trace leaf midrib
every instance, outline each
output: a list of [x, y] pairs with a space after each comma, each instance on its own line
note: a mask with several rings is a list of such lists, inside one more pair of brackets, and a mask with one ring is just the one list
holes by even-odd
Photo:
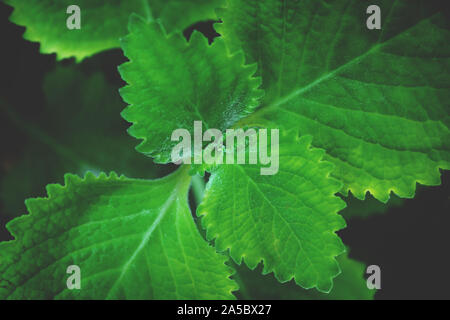
[[[314, 271], [317, 277], [316, 279], [317, 279], [315, 284], [317, 285], [318, 279], [320, 278], [316, 266], [312, 262], [309, 256], [306, 252], [303, 247], [303, 243], [302, 242], [303, 240], [298, 238], [290, 223], [286, 220], [275, 205], [273, 205], [269, 198], [266, 195], [261, 189], [259, 185], [248, 175], [242, 167], [238, 165], [237, 167], [242, 171], [247, 178], [247, 179], [255, 188], [267, 202], [274, 212], [278, 213], [277, 214], [283, 222], [288, 228], [291, 232], [291, 235], [294, 235], [294, 237], [299, 245], [300, 249], [305, 255], [306, 259]], [[297, 265], [297, 259], [295, 259], [296, 267]], [[295, 268], [293, 268], [297, 271], [295, 266]], [[280, 257], [281, 259], [281, 254]]]
[[[161, 222], [166, 215], [170, 208], [172, 204], [174, 204], [180, 192], [183, 188], [185, 182], [183, 178], [186, 178], [182, 175], [181, 178], [172, 191], [167, 199], [160, 207], [159, 212], [157, 217], [146, 231], [143, 236], [141, 241], [136, 249], [130, 257], [124, 264], [121, 272], [119, 276], [113, 284], [106, 295], [105, 299], [109, 299], [111, 294], [113, 294], [116, 288], [121, 282], [126, 273], [133, 262], [136, 258], [149, 242], [150, 238], [157, 227]], [[181, 167], [179, 170], [181, 174], [187, 170]], [[174, 172], [174, 177], [176, 174]]]

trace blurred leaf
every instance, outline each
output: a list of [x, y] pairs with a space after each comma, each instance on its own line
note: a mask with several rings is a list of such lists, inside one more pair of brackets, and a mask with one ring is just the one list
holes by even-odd
[[[105, 50], [119, 47], [119, 38], [125, 35], [128, 19], [131, 13], [136, 13], [150, 20], [161, 19], [167, 31], [182, 30], [196, 22], [205, 20], [216, 19], [214, 8], [221, 6], [222, 0], [89, 0], [5, 0], [6, 3], [14, 7], [14, 11], [11, 17], [11, 21], [27, 28], [23, 38], [28, 40], [41, 43], [41, 53], [56, 53], [58, 60], [74, 56], [78, 62], [94, 54]], [[66, 26], [66, 20], [70, 15], [65, 12], [70, 5], [78, 5], [81, 10], [81, 30], [69, 30]]]
[[343, 209], [340, 213], [346, 220], [355, 217], [362, 218], [366, 218], [373, 215], [384, 213], [392, 208], [399, 207], [404, 204], [405, 200], [394, 195], [391, 195], [389, 200], [387, 203], [383, 203], [377, 200], [369, 194], [364, 200], [356, 199], [350, 192], [347, 197], [342, 197], [345, 202], [347, 203], [347, 207]]
[[6, 214], [13, 216], [23, 213], [25, 208], [23, 202], [28, 197], [42, 195], [43, 187], [49, 183], [62, 182], [63, 175], [67, 172], [83, 175], [87, 170], [96, 173], [113, 170], [131, 177], [150, 178], [160, 176], [168, 172], [170, 168], [154, 165], [151, 160], [133, 150], [134, 140], [126, 134], [127, 123], [119, 116], [124, 107], [116, 88], [106, 82], [103, 76], [98, 73], [88, 76], [80, 72], [75, 66], [71, 67], [58, 67], [46, 76], [43, 86], [47, 103], [41, 115], [33, 123], [24, 121], [13, 109], [2, 109], [19, 130], [29, 135], [30, 139], [25, 146], [21, 159], [12, 165], [0, 183], [0, 195]]
[[364, 264], [348, 258], [347, 252], [337, 258], [342, 272], [334, 280], [334, 284], [330, 294], [322, 293], [315, 290], [306, 290], [299, 287], [292, 281], [282, 284], [277, 281], [273, 274], [261, 275], [261, 268], [259, 267], [252, 271], [243, 265], [235, 267], [238, 273], [232, 277], [239, 283], [240, 291], [236, 294], [238, 299], [263, 300], [355, 300], [372, 300], [376, 291], [367, 289], [366, 281], [363, 276], [366, 270]]

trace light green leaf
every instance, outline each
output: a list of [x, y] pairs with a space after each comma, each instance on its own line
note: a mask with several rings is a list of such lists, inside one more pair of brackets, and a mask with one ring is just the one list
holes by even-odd
[[346, 204], [334, 194], [341, 188], [341, 183], [334, 179], [328, 177], [333, 167], [330, 162], [322, 162], [323, 150], [310, 149], [311, 137], [305, 136], [299, 139], [296, 134], [288, 133], [280, 135], [279, 150], [280, 167], [277, 175], [260, 175], [260, 165], [219, 165], [213, 170], [205, 192], [204, 198], [197, 211], [198, 216], [202, 216], [202, 225], [206, 228], [208, 240], [215, 239], [215, 246], [219, 251], [230, 250], [230, 255], [236, 263], [241, 264], [242, 260], [253, 270], [262, 260], [264, 265], [263, 273], [273, 272], [279, 281], [286, 282], [294, 277], [297, 284], [305, 288], [317, 287], [319, 291], [328, 292], [332, 287], [332, 280], [340, 271], [334, 256], [341, 254], [345, 249], [340, 239], [334, 232], [346, 226], [343, 218], [337, 214]]
[[[149, 19], [161, 19], [168, 31], [181, 30], [198, 21], [216, 19], [214, 9], [222, 4], [222, 0], [106, 0], [6, 0], [5, 2], [15, 8], [10, 21], [27, 28], [23, 38], [28, 40], [41, 43], [41, 53], [56, 53], [58, 60], [74, 56], [79, 61], [98, 52], [119, 47], [119, 38], [125, 35], [128, 19], [131, 13], [137, 13]], [[70, 15], [65, 12], [70, 5], [78, 5], [81, 10], [81, 30], [69, 30], [66, 26], [66, 20]]]
[[232, 51], [243, 48], [247, 55], [247, 63], [258, 62], [259, 75], [263, 78], [262, 87], [266, 93], [262, 108], [241, 124], [265, 126], [269, 124], [299, 129], [302, 135], [309, 134], [314, 137], [313, 145], [327, 150], [325, 159], [337, 165], [333, 176], [344, 182], [343, 193], [350, 191], [361, 200], [367, 191], [383, 202], [388, 201], [390, 190], [402, 197], [413, 197], [417, 182], [427, 185], [440, 185], [439, 168], [450, 169], [450, 119], [449, 115], [450, 85], [450, 33], [448, 19], [441, 10], [443, 4], [439, 1], [380, 0], [375, 3], [381, 7], [382, 30], [368, 30], [366, 26], [366, 9], [373, 2], [365, 1], [317, 0], [287, 1], [228, 0], [228, 8], [217, 13], [224, 23], [216, 26]]
[[238, 299], [264, 300], [268, 299], [273, 300], [372, 300], [376, 291], [367, 288], [366, 280], [362, 277], [366, 270], [364, 264], [348, 258], [348, 254], [343, 254], [336, 258], [343, 272], [335, 278], [333, 287], [329, 294], [319, 292], [315, 290], [306, 290], [299, 287], [292, 281], [288, 283], [281, 284], [271, 275], [260, 275], [260, 267], [256, 270], [252, 271], [242, 265], [236, 267], [237, 271], [233, 277], [238, 283], [241, 290], [237, 293]]
[[[187, 195], [190, 179], [185, 167], [160, 180], [134, 180], [112, 174], [108, 177], [103, 173], [97, 178], [89, 172], [84, 179], [71, 175], [65, 175], [65, 185], [47, 185], [48, 198], [28, 199], [26, 204], [30, 214], [15, 219], [6, 225], [16, 240], [0, 243], [0, 298], [16, 299], [233, 299], [231, 292], [237, 288], [230, 278], [231, 269], [224, 264], [226, 257], [216, 253], [203, 239], [196, 228], [187, 203]], [[69, 290], [65, 284], [69, 275], [65, 272], [69, 265], [78, 265], [81, 270], [81, 289]]]
[[23, 146], [23, 152], [20, 159], [12, 165], [0, 182], [0, 196], [4, 211], [10, 216], [22, 215], [25, 209], [24, 200], [29, 197], [43, 196], [45, 185], [52, 183], [62, 183], [64, 173], [69, 172], [82, 176], [88, 171], [99, 173], [113, 171], [130, 177], [149, 178], [160, 177], [169, 172], [169, 168], [155, 165], [151, 160], [132, 149], [136, 141], [125, 132], [127, 123], [119, 116], [125, 105], [117, 92], [119, 87], [106, 82], [103, 75], [99, 73], [84, 75], [77, 66], [64, 67], [58, 66], [43, 79], [43, 90], [46, 98], [45, 107], [37, 117], [30, 118], [27, 114], [20, 113], [15, 105], [8, 106], [0, 100], [0, 111], [3, 116], [7, 116], [15, 126], [16, 131], [10, 132], [11, 136], [25, 134], [29, 138], [27, 144]]
[[239, 52], [233, 55], [229, 55], [222, 39], [217, 39], [211, 46], [202, 34], [194, 31], [188, 43], [180, 34], [167, 35], [158, 23], [145, 21], [136, 15], [131, 17], [129, 27], [130, 33], [123, 41], [123, 51], [130, 61], [120, 66], [119, 70], [123, 78], [129, 85], [120, 90], [123, 99], [130, 104], [121, 115], [133, 124], [128, 131], [132, 136], [143, 140], [136, 150], [155, 158], [155, 162], [166, 163], [170, 160], [171, 150], [179, 141], [171, 141], [172, 131], [181, 128], [192, 132], [195, 119], [201, 121], [204, 129], [215, 128], [223, 131], [253, 110], [258, 104], [258, 100], [262, 95], [262, 91], [258, 90], [260, 79], [252, 77], [257, 65], [245, 66], [243, 54]]

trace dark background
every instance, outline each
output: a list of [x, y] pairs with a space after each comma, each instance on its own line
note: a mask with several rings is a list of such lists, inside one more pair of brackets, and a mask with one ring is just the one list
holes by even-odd
[[[353, 218], [347, 221], [347, 228], [339, 232], [345, 244], [350, 247], [350, 257], [366, 263], [379, 265], [381, 269], [381, 283], [382, 289], [377, 292], [376, 299], [450, 299], [450, 251], [448, 245], [450, 241], [450, 175], [448, 171], [442, 174], [442, 185], [438, 187], [421, 187], [413, 200], [406, 200], [402, 207], [389, 209], [386, 213], [372, 215], [367, 218]], [[0, 68], [1, 72], [0, 83], [0, 100], [13, 107], [22, 117], [31, 122], [38, 116], [45, 103], [42, 88], [42, 82], [45, 74], [56, 66], [55, 55], [43, 55], [39, 53], [39, 45], [21, 39], [24, 29], [9, 22], [8, 18], [12, 10], [0, 2], [0, 23], [1, 47]], [[12, 124], [0, 108], [0, 179], [15, 163], [21, 157], [22, 147], [28, 138]], [[120, 50], [111, 50], [85, 60], [79, 67], [86, 73], [101, 71], [106, 75], [108, 81], [119, 88], [124, 85], [117, 72], [117, 66], [126, 60]], [[10, 219], [0, 204], [0, 241], [10, 239], [10, 234], [4, 229], [4, 224]], [[216, 35], [212, 28], [212, 23], [200, 23], [186, 31], [184, 35], [189, 36], [193, 28], [199, 29], [211, 39]], [[74, 60], [70, 59], [58, 63], [73, 64]], [[127, 125], [124, 121], [124, 127], [117, 130], [125, 130]], [[49, 182], [43, 182], [43, 187]]]

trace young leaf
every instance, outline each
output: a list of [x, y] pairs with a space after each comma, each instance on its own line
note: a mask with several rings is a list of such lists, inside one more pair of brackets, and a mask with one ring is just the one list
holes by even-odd
[[15, 162], [2, 178], [0, 186], [0, 198], [5, 212], [10, 216], [21, 214], [25, 208], [24, 198], [42, 196], [45, 185], [51, 183], [62, 183], [63, 173], [70, 172], [83, 176], [87, 171], [98, 172], [114, 171], [129, 177], [155, 178], [163, 175], [169, 171], [154, 164], [146, 157], [133, 150], [134, 140], [125, 131], [127, 123], [120, 117], [120, 112], [125, 106], [117, 91], [117, 87], [106, 82], [102, 74], [96, 73], [88, 76], [82, 73], [77, 66], [65, 67], [59, 66], [46, 76], [42, 85], [46, 100], [45, 108], [32, 120], [24, 120], [26, 115], [19, 113], [15, 105], [7, 107], [0, 100], [1, 116], [7, 115], [17, 129], [17, 133], [13, 131], [12, 135], [24, 133], [29, 137], [29, 141], [23, 147], [23, 153], [19, 161]]
[[229, 0], [227, 8], [218, 13], [224, 24], [216, 26], [232, 51], [243, 48], [246, 53], [248, 63], [258, 62], [259, 75], [263, 78], [262, 88], [266, 91], [263, 108], [241, 123], [249, 125], [272, 125], [299, 128], [301, 135], [308, 134], [314, 136], [314, 145], [327, 151], [325, 159], [337, 165], [333, 175], [344, 182], [343, 193], [350, 191], [361, 200], [367, 191], [383, 202], [388, 201], [390, 190], [402, 197], [413, 197], [417, 182], [427, 185], [440, 185], [439, 168], [450, 169], [450, 140], [448, 104], [450, 97], [450, 71], [449, 20], [441, 10], [441, 1], [418, 1], [392, 0], [377, 1], [382, 13], [382, 30], [369, 30], [366, 25], [368, 1], [323, 1]]
[[120, 66], [119, 70], [123, 78], [129, 85], [121, 89], [120, 93], [125, 101], [130, 104], [122, 113], [123, 117], [134, 124], [129, 128], [129, 133], [142, 141], [136, 150], [155, 158], [156, 163], [169, 163], [171, 150], [179, 141], [171, 141], [172, 132], [179, 128], [186, 129], [192, 132], [194, 120], [202, 121], [202, 126], [224, 130], [255, 109], [263, 92], [258, 89], [261, 79], [252, 77], [257, 65], [245, 66], [243, 54], [239, 52], [233, 55], [229, 55], [222, 39], [217, 39], [211, 46], [203, 35], [195, 31], [188, 43], [179, 33], [168, 36], [158, 23], [146, 21], [135, 15], [130, 18], [129, 29], [130, 33], [123, 41], [123, 51], [130, 61]]
[[306, 290], [299, 287], [292, 281], [288, 283], [281, 284], [271, 275], [260, 275], [259, 269], [252, 271], [242, 265], [236, 267], [236, 273], [233, 277], [238, 282], [240, 289], [237, 295], [238, 299], [264, 300], [268, 299], [287, 300], [372, 300], [376, 291], [367, 288], [366, 280], [362, 277], [366, 270], [364, 264], [349, 258], [347, 253], [336, 258], [343, 272], [335, 278], [332, 290], [327, 294], [319, 292], [315, 290]]
[[[47, 185], [48, 198], [29, 199], [26, 203], [30, 214], [15, 219], [6, 225], [16, 240], [0, 243], [0, 298], [8, 299], [233, 299], [231, 292], [237, 288], [230, 278], [231, 270], [224, 264], [226, 257], [216, 253], [203, 239], [196, 228], [187, 203], [187, 192], [191, 181], [185, 167], [160, 180], [134, 180], [112, 174], [108, 176], [102, 173], [98, 178], [89, 172], [84, 179], [69, 174], [65, 176], [65, 185]], [[69, 275], [66, 271], [72, 264], [81, 268], [81, 289], [68, 289], [66, 282]]]
[[[41, 53], [56, 53], [58, 60], [74, 56], [78, 62], [98, 52], [119, 47], [119, 38], [126, 34], [126, 27], [130, 13], [137, 13], [149, 19], [162, 19], [168, 31], [181, 30], [198, 21], [216, 18], [214, 9], [221, 5], [222, 0], [107, 0], [10, 0], [4, 1], [15, 8], [10, 21], [27, 28], [23, 38], [28, 40], [41, 43]], [[66, 21], [70, 15], [65, 12], [70, 5], [77, 5], [81, 10], [81, 30], [69, 30], [66, 26]]]
[[333, 165], [328, 162], [322, 162], [323, 150], [310, 149], [311, 137], [305, 136], [299, 139], [294, 134], [285, 134], [280, 136], [279, 151], [280, 168], [276, 175], [260, 175], [260, 165], [219, 165], [212, 171], [210, 179], [207, 185], [203, 201], [198, 208], [197, 215], [202, 216], [202, 225], [206, 228], [208, 240], [215, 239], [215, 246], [219, 251], [230, 250], [230, 255], [236, 263], [241, 264], [242, 260], [253, 270], [262, 259], [264, 266], [264, 273], [274, 272], [276, 278], [283, 283], [295, 277], [295, 282], [304, 288], [316, 287], [323, 292], [328, 292], [332, 287], [332, 280], [340, 271], [334, 256], [341, 254], [345, 249], [340, 239], [334, 232], [345, 227], [344, 219], [336, 213], [344, 207], [345, 203], [334, 194], [341, 188], [341, 183], [334, 179], [328, 177]]

